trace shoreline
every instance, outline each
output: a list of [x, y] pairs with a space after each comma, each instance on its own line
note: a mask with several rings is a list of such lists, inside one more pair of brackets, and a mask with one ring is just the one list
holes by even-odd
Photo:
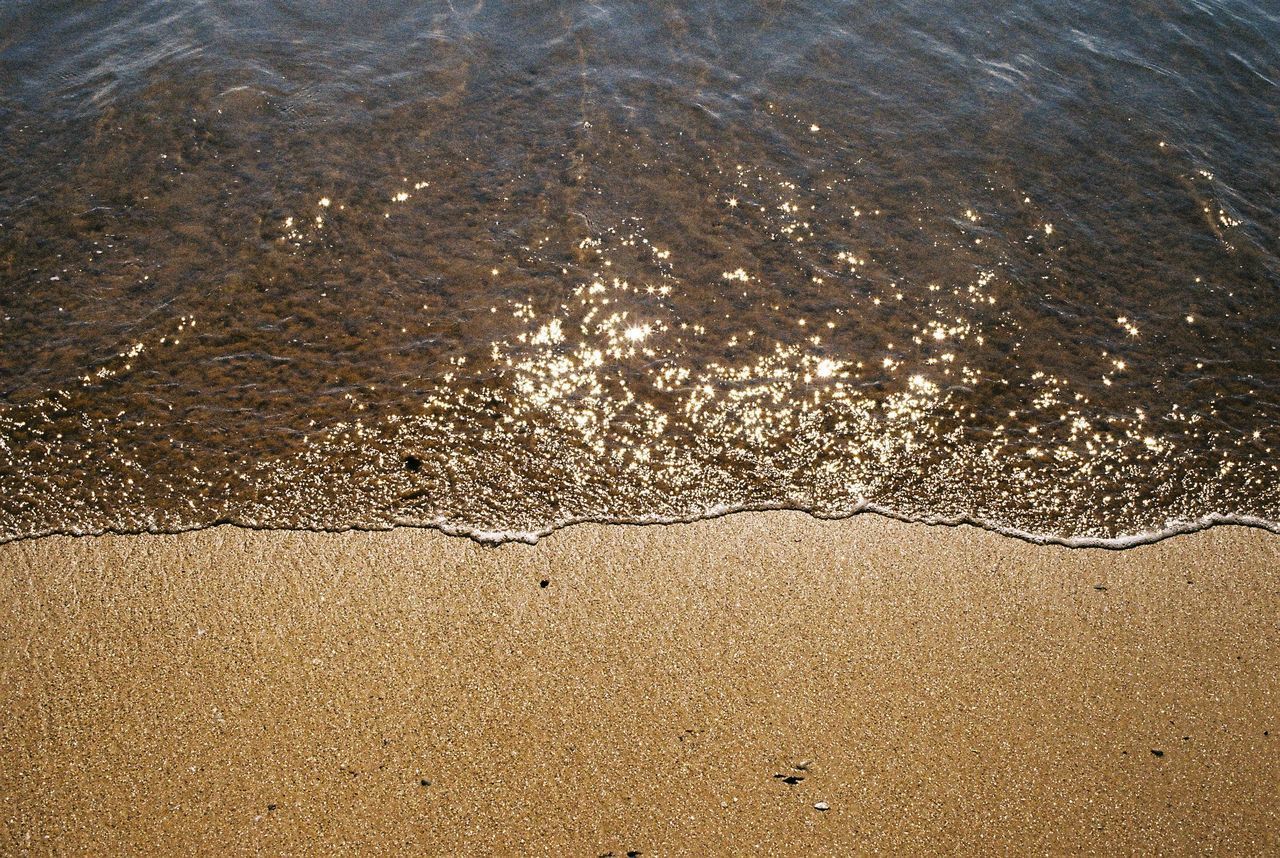
[[4, 851], [183, 850], [214, 843], [233, 851], [407, 845], [434, 853], [692, 854], [710, 852], [965, 851], [1262, 851], [1280, 844], [1280, 779], [1280, 537], [1267, 530], [1224, 525], [1124, 550], [1036, 545], [971, 526], [922, 526], [868, 514], [833, 520], [777, 511], [743, 512], [681, 525], [572, 525], [536, 542], [488, 546], [426, 528], [337, 532], [261, 531], [231, 525], [167, 535], [30, 538], [0, 545], [4, 619], [0, 668], [11, 693], [3, 724]]
[[877, 516], [899, 524], [940, 529], [971, 528], [1036, 546], [1123, 551], [1221, 527], [1249, 529], [1280, 536], [1280, 521], [1246, 515], [1210, 513], [1199, 518], [1169, 521], [1163, 529], [1113, 537], [1065, 536], [1024, 531], [968, 516], [951, 518], [931, 517], [914, 518], [868, 502], [851, 513], [827, 516], [805, 508], [782, 504], [714, 508], [695, 516], [626, 519], [576, 518], [559, 522], [538, 531], [486, 531], [445, 524], [398, 520], [386, 525], [352, 524], [329, 527], [260, 525], [224, 520], [182, 528], [137, 530], [115, 529], [80, 531], [54, 529], [0, 539], [0, 550], [9, 545], [53, 538], [91, 539], [105, 537], [179, 536], [223, 527], [262, 533], [311, 534], [385, 533], [401, 529], [433, 531], [447, 537], [468, 540], [484, 547], [499, 547], [510, 544], [535, 545], [566, 530], [586, 526], [636, 528], [690, 525], [742, 515], [769, 513], [797, 513], [819, 522], [844, 522], [864, 516]]

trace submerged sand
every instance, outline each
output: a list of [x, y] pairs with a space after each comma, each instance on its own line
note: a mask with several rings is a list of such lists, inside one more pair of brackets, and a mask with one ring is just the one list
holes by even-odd
[[486, 547], [426, 530], [332, 534], [251, 531], [229, 527], [173, 536], [50, 538], [0, 546], [0, 678], [6, 697], [0, 727], [0, 852], [387, 852], [407, 847], [426, 854], [680, 854], [1045, 851], [1262, 853], [1280, 848], [1280, 536], [1227, 526], [1123, 552], [1035, 546], [971, 528], [929, 528], [866, 515], [835, 523], [775, 511], [678, 526], [569, 528], [533, 546]]

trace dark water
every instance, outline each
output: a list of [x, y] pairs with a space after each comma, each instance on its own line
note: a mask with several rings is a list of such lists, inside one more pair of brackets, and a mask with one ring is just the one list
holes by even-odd
[[1280, 10], [1270, 1], [996, 2], [444, 3], [302, 0], [0, 3], [0, 539], [53, 531], [179, 529], [226, 521], [273, 527], [379, 527], [411, 522], [487, 536], [533, 535], [567, 521], [689, 519], [727, 509], [787, 506], [838, 516], [869, 507], [916, 519], [966, 519], [1042, 538], [1123, 542], [1215, 520], [1280, 522]]

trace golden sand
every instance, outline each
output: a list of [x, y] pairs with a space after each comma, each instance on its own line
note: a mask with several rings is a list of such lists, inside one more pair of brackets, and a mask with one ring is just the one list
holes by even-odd
[[622, 855], [903, 852], [1264, 852], [1280, 848], [1280, 536], [1225, 527], [1122, 552], [1038, 547], [970, 528], [925, 528], [866, 515], [835, 523], [778, 511], [670, 527], [577, 526], [532, 545], [489, 548], [424, 530], [335, 534], [261, 532], [225, 527], [184, 535], [45, 539], [0, 546], [0, 675], [6, 698], [0, 730], [0, 853], [360, 853]]

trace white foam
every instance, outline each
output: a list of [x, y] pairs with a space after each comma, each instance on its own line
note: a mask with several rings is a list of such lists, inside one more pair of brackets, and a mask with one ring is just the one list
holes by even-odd
[[868, 513], [910, 524], [937, 527], [971, 526], [1037, 545], [1058, 545], [1070, 548], [1097, 548], [1121, 550], [1154, 543], [1176, 536], [1194, 533], [1218, 526], [1239, 526], [1260, 529], [1280, 536], [1280, 521], [1245, 515], [1210, 513], [1197, 518], [1172, 520], [1160, 529], [1113, 537], [1071, 536], [1022, 530], [972, 516], [911, 516], [861, 499], [847, 514], [827, 515], [793, 504], [715, 505], [685, 516], [567, 517], [538, 530], [486, 529], [451, 523], [443, 519], [428, 521], [398, 518], [385, 522], [365, 522], [326, 526], [285, 527], [226, 519], [183, 527], [104, 528], [90, 529], [83, 528], [47, 529], [36, 532], [0, 535], [0, 544], [56, 536], [93, 537], [109, 535], [160, 535], [193, 532], [225, 525], [251, 530], [336, 533], [389, 531], [401, 527], [433, 529], [450, 536], [467, 538], [484, 545], [515, 543], [532, 545], [562, 529], [585, 524], [625, 526], [679, 525], [715, 519], [739, 513], [779, 511], [801, 512], [820, 520], [837, 521]]
[[1059, 545], [1071, 548], [1098, 548], [1121, 550], [1154, 543], [1175, 536], [1193, 533], [1217, 526], [1234, 525], [1260, 529], [1280, 535], [1280, 522], [1253, 516], [1212, 513], [1191, 520], [1179, 519], [1170, 521], [1161, 529], [1113, 537], [1069, 536], [1024, 530], [999, 524], [979, 517], [909, 516], [887, 507], [860, 500], [849, 514], [829, 516], [798, 506], [786, 504], [718, 505], [710, 507], [700, 513], [683, 516], [577, 517], [564, 519], [548, 527], [536, 530], [490, 530], [450, 524], [440, 521], [425, 524], [408, 520], [396, 521], [399, 526], [427, 526], [450, 535], [466, 537], [483, 544], [492, 545], [515, 542], [531, 545], [561, 529], [582, 524], [599, 524], [624, 526], [675, 525], [707, 520], [744, 512], [783, 511], [803, 512], [821, 520], [841, 520], [865, 513], [879, 515], [906, 523], [933, 526], [954, 527], [967, 525], [1038, 545]]

